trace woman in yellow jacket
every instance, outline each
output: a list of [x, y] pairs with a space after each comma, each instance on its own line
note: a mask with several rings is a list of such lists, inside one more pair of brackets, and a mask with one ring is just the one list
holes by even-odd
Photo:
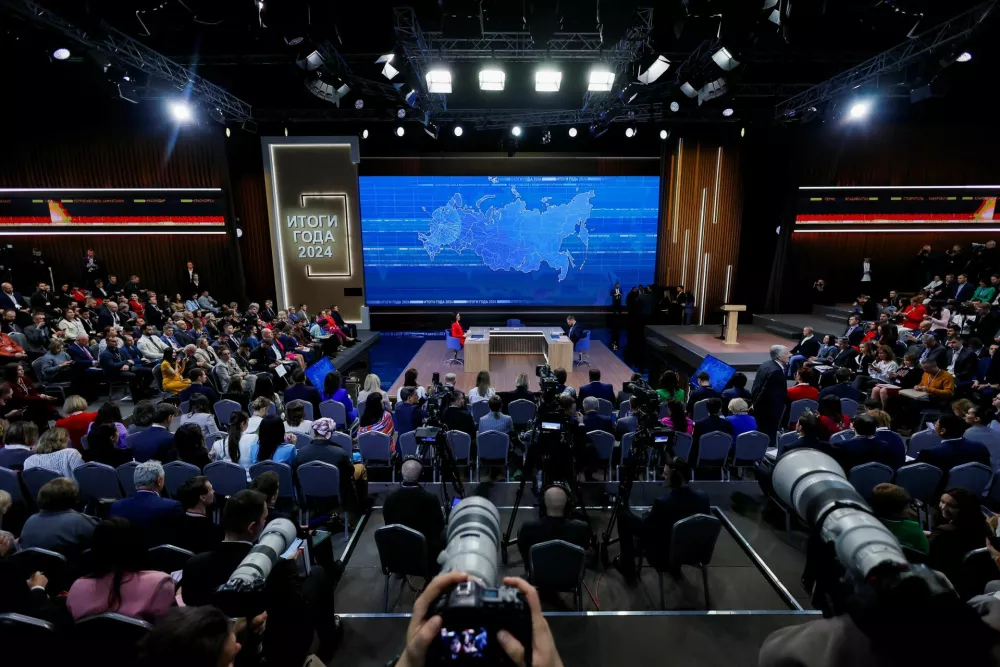
[[173, 348], [169, 347], [163, 351], [163, 359], [160, 366], [162, 375], [162, 389], [173, 394], [179, 394], [191, 384], [191, 380], [183, 377], [185, 370], [186, 360], [178, 361], [175, 369], [174, 360], [175, 352]]

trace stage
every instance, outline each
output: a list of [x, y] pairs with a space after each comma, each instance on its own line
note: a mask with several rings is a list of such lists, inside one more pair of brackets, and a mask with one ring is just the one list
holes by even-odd
[[672, 363], [680, 363], [695, 369], [708, 354], [744, 373], [753, 373], [764, 360], [768, 359], [770, 346], [780, 344], [790, 347], [794, 344], [786, 337], [776, 335], [756, 326], [740, 324], [737, 345], [726, 345], [719, 337], [719, 326], [647, 326], [645, 330], [647, 342], [655, 353]]
[[[432, 373], [439, 372], [443, 378], [446, 373], [452, 372], [457, 375], [456, 387], [466, 393], [475, 386], [476, 372], [465, 372], [463, 364], [448, 363], [455, 352], [447, 349], [445, 340], [433, 340], [425, 342], [406, 367], [417, 368], [419, 381], [423, 384], [430, 384]], [[567, 368], [569, 386], [578, 387], [589, 382], [589, 370], [593, 368], [600, 369], [602, 376], [601, 381], [612, 384], [616, 391], [621, 389], [622, 383], [630, 381], [633, 370], [623, 362], [602, 343], [593, 340], [588, 354], [590, 363]], [[540, 388], [535, 372], [535, 366], [546, 363], [543, 355], [490, 355], [491, 383], [496, 391], [513, 391], [518, 373], [529, 374], [529, 389], [537, 392]], [[389, 390], [389, 396], [395, 397], [404, 380], [405, 370], [395, 380]], [[464, 358], [464, 350], [458, 354], [460, 359]]]

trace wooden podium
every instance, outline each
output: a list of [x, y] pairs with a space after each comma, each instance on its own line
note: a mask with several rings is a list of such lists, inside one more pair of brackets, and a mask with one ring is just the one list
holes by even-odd
[[725, 325], [724, 344], [729, 345], [738, 345], [737, 337], [738, 325], [738, 313], [746, 311], [746, 305], [741, 305], [727, 304], [720, 307], [725, 314]]

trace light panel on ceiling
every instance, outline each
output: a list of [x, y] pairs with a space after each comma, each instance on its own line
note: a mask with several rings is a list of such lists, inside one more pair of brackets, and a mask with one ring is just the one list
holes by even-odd
[[536, 92], [558, 92], [560, 88], [562, 73], [558, 70], [545, 69], [543, 70], [538, 70], [535, 75], [535, 86]]

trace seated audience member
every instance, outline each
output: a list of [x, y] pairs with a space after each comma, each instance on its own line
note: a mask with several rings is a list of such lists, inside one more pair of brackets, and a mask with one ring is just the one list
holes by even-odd
[[214, 368], [220, 391], [226, 394], [232, 391], [231, 385], [237, 380], [241, 381], [243, 387], [248, 393], [252, 393], [258, 376], [252, 374], [245, 368], [241, 366], [234, 353], [228, 346], [222, 345], [218, 351], [220, 363]]
[[876, 454], [875, 461], [886, 465], [895, 470], [906, 464], [906, 443], [899, 434], [891, 430], [892, 420], [891, 416], [883, 410], [871, 409], [866, 412], [875, 420], [877, 426], [875, 434], [876, 446]]
[[688, 417], [683, 402], [672, 400], [667, 403], [668, 407], [668, 416], [660, 420], [661, 424], [676, 431], [689, 434], [693, 433], [694, 422]]
[[163, 390], [175, 395], [179, 395], [190, 386], [191, 380], [187, 378], [183, 377], [185, 372], [186, 359], [182, 359], [178, 362], [175, 362], [175, 354], [174, 349], [168, 346], [163, 351], [160, 366], [162, 378], [161, 385]]
[[395, 411], [393, 415], [393, 420], [397, 434], [401, 435], [412, 431], [421, 426], [424, 418], [423, 412], [419, 406], [418, 394], [415, 387], [405, 386], [400, 389]]
[[105, 378], [108, 382], [124, 382], [128, 384], [131, 396], [140, 397], [145, 387], [148, 383], [148, 378], [136, 372], [136, 361], [125, 354], [121, 348], [122, 340], [113, 335], [109, 335], [101, 342], [106, 343], [106, 347], [99, 355], [99, 362]]
[[250, 448], [257, 440], [257, 433], [248, 433], [249, 416], [238, 409], [232, 413], [225, 438], [217, 440], [213, 446], [212, 457], [214, 461], [225, 461], [239, 464], [249, 471], [250, 464]]
[[975, 406], [968, 409], [965, 418], [968, 427], [964, 434], [966, 440], [983, 444], [991, 454], [991, 469], [997, 470], [997, 464], [1000, 460], [1000, 431], [990, 426], [996, 423], [996, 409], [992, 405], [988, 406]]
[[180, 426], [174, 434], [174, 447], [177, 453], [177, 459], [202, 469], [211, 462], [209, 454], [205, 444], [205, 439], [200, 428], [197, 424], [190, 423]]
[[943, 573], [953, 582], [961, 581], [964, 556], [971, 550], [982, 548], [991, 532], [981, 510], [981, 497], [964, 489], [947, 489], [941, 496], [938, 507], [941, 521], [929, 535], [929, 551], [928, 566]]
[[954, 396], [955, 386], [954, 377], [947, 371], [940, 368], [935, 360], [929, 358], [921, 364], [923, 374], [919, 384], [914, 387], [915, 391], [927, 394], [931, 400], [939, 403], [949, 401]]
[[[560, 394], [567, 394], [576, 399], [576, 389], [567, 385], [568, 374], [564, 368], [557, 368], [553, 370], [553, 374], [558, 383], [557, 388], [557, 392]], [[468, 402], [471, 406], [472, 401], [470, 391], [470, 398]], [[489, 381], [489, 377], [487, 373], [486, 378], [488, 384]], [[478, 387], [478, 382], [481, 378], [477, 377], [477, 385]], [[491, 386], [489, 390], [493, 390]]]
[[340, 403], [344, 405], [346, 414], [347, 424], [338, 424], [338, 428], [343, 428], [353, 423], [358, 417], [358, 413], [347, 391], [343, 386], [343, 382], [341, 374], [337, 371], [330, 371], [324, 379], [324, 385], [321, 397], [323, 401], [332, 400]]
[[[292, 401], [298, 400], [310, 403], [313, 407], [313, 412], [314, 416], [319, 416], [319, 404], [323, 400], [318, 389], [306, 383], [306, 377], [305, 372], [301, 369], [295, 369], [290, 376], [292, 384], [284, 390], [284, 399], [286, 406]], [[359, 402], [361, 402], [360, 394], [359, 396]]]
[[503, 402], [504, 410], [510, 405], [510, 403], [516, 400], [527, 400], [533, 402], [536, 400], [536, 393], [529, 390], [529, 377], [527, 373], [519, 373], [515, 381], [515, 390], [506, 392], [500, 392]]
[[181, 515], [184, 509], [177, 500], [162, 498], [160, 494], [164, 487], [164, 470], [159, 461], [151, 460], [139, 464], [134, 471], [132, 478], [137, 492], [134, 496], [115, 501], [110, 508], [109, 516], [126, 519], [133, 524], [144, 528], [151, 523], [171, 520]]
[[839, 350], [837, 343], [838, 340], [836, 336], [829, 335], [825, 335], [816, 355], [807, 360], [815, 364], [828, 365], [832, 364], [833, 360], [836, 356]]
[[119, 408], [117, 404], [109, 401], [105, 403], [98, 408], [96, 416], [88, 428], [90, 430], [101, 424], [108, 424], [114, 427], [117, 433], [117, 440], [116, 445], [120, 448], [125, 448], [128, 432]]
[[718, 398], [708, 399], [707, 407], [708, 415], [705, 419], [695, 422], [693, 430], [693, 446], [691, 452], [687, 458], [691, 461], [696, 461], [698, 452], [697, 448], [701, 437], [708, 433], [719, 431], [733, 436], [733, 426], [727, 419], [721, 416], [722, 406], [722, 401]]
[[423, 488], [419, 481], [422, 470], [421, 462], [413, 458], [405, 461], [402, 466], [402, 485], [390, 493], [385, 499], [383, 513], [386, 525], [401, 524], [423, 534], [427, 543], [427, 569], [432, 575], [441, 568], [437, 563], [437, 557], [446, 545], [444, 532], [445, 522], [439, 498]]
[[988, 304], [993, 301], [993, 300], [996, 295], [996, 288], [991, 285], [990, 284], [988, 279], [984, 277], [978, 281], [978, 286], [975, 290], [971, 299], [970, 302], [976, 303], [976, 302]]
[[803, 399], [818, 400], [819, 396], [819, 390], [813, 383], [814, 372], [812, 368], [804, 367], [798, 370], [795, 376], [797, 384], [787, 389], [787, 395], [789, 403]]
[[875, 439], [877, 425], [875, 419], [871, 415], [864, 414], [857, 417], [852, 424], [856, 434], [854, 438], [831, 445], [832, 455], [842, 467], [845, 473], [849, 473], [854, 466], [872, 462], [877, 460], [876, 450], [879, 444]]
[[578, 393], [579, 400], [584, 400], [589, 396], [605, 399], [613, 403], [615, 398], [615, 393], [611, 384], [601, 382], [601, 370], [594, 368], [589, 370], [589, 383], [580, 387]]
[[367, 501], [367, 477], [365, 466], [360, 463], [353, 463], [351, 452], [329, 438], [336, 430], [336, 425], [332, 419], [321, 418], [312, 422], [312, 442], [298, 449], [295, 461], [295, 467], [314, 461], [320, 461], [337, 466], [341, 472], [341, 488], [347, 490], [353, 483], [353, 490], [348, 496], [349, 507], [356, 507], [358, 502]]
[[117, 467], [133, 460], [133, 455], [130, 449], [118, 447], [118, 433], [113, 424], [103, 423], [93, 427], [87, 435], [87, 449], [83, 450], [83, 457], [86, 462], [97, 462], [117, 468]]
[[[279, 558], [266, 581], [263, 597], [267, 619], [262, 639], [265, 658], [277, 665], [300, 665], [304, 662], [315, 632], [320, 633], [320, 650], [318, 654], [327, 663], [330, 659], [329, 647], [337, 625], [333, 607], [333, 588], [335, 584], [321, 565], [313, 565], [311, 573], [305, 579], [300, 579], [295, 561]], [[211, 605], [216, 590], [229, 579], [232, 573], [250, 552], [267, 522], [268, 514], [267, 500], [263, 494], [252, 490], [243, 490], [231, 497], [224, 507], [222, 524], [225, 534], [224, 540], [216, 549], [193, 556], [184, 567], [182, 593], [184, 603], [189, 606]]]
[[[380, 379], [378, 375], [370, 373], [365, 378], [361, 391], [359, 391], [357, 401], [359, 413], [362, 412], [361, 406], [366, 402], [367, 398], [373, 391], [382, 394], [383, 398], [383, 408], [387, 411], [391, 411], [391, 406], [388, 395], [382, 391]], [[455, 374], [448, 374], [454, 376]]]
[[587, 551], [593, 534], [585, 521], [572, 518], [568, 494], [562, 486], [551, 486], [544, 491], [543, 502], [538, 519], [526, 521], [518, 531], [517, 542], [525, 569], [530, 575], [530, 550], [534, 545], [553, 540], [561, 540], [578, 546]]
[[732, 428], [732, 432], [734, 439], [744, 433], [756, 430], [757, 426], [755, 418], [749, 414], [749, 406], [746, 400], [739, 398], [735, 398], [729, 401], [728, 410], [730, 414], [726, 418]]
[[[228, 386], [228, 390], [221, 395], [221, 400], [231, 400], [238, 404], [243, 411], [249, 413], [252, 396], [251, 392], [247, 390], [248, 385], [248, 381], [233, 376], [229, 381]], [[251, 376], [254, 380], [255, 387], [256, 376]]]
[[662, 402], [673, 400], [684, 402], [686, 386], [680, 386], [677, 374], [673, 369], [666, 369], [659, 377], [657, 393]]
[[905, 298], [900, 300], [901, 311], [897, 314], [896, 319], [901, 326], [907, 329], [913, 330], [917, 329], [924, 320], [926, 313], [926, 307], [921, 303], [914, 303]]
[[962, 398], [951, 402], [950, 406], [953, 413], [958, 417], [964, 421], [966, 421], [967, 414], [970, 409], [975, 406], [971, 400]]
[[852, 369], [856, 367], [856, 362], [857, 352], [851, 343], [850, 339], [846, 337], [838, 338], [838, 350], [832, 361], [832, 365], [837, 368]]
[[87, 412], [88, 402], [82, 397], [75, 394], [67, 397], [63, 404], [62, 411], [65, 416], [56, 422], [55, 426], [68, 431], [73, 448], [82, 449], [82, 437], [88, 433], [90, 424], [97, 418], [97, 412]]
[[838, 398], [848, 398], [859, 403], [861, 398], [859, 390], [850, 384], [852, 376], [850, 370], [846, 368], [838, 368], [834, 373], [834, 377], [835, 383], [822, 389], [819, 394], [819, 398], [823, 398], [827, 396], [835, 396]]
[[467, 400], [465, 394], [460, 391], [455, 391], [454, 396], [451, 403], [444, 412], [443, 420], [450, 430], [457, 430], [468, 434], [474, 443], [477, 430], [477, 425], [467, 407]]
[[889, 399], [898, 394], [901, 389], [912, 389], [921, 381], [923, 371], [918, 366], [918, 355], [908, 352], [903, 358], [903, 363], [895, 372], [889, 374], [890, 382], [878, 384], [872, 388], [871, 399], [882, 404], [883, 409], [887, 407]]
[[38, 440], [38, 428], [34, 423], [25, 421], [15, 421], [9, 425], [4, 436], [4, 445], [0, 450], [0, 467], [18, 471], [23, 470], [25, 461], [33, 455], [35, 446]]
[[199, 394], [203, 395], [208, 399], [210, 404], [213, 405], [221, 399], [213, 387], [206, 384], [207, 374], [204, 369], [198, 368], [192, 368], [188, 373], [189, 386], [180, 392], [180, 401], [190, 401], [193, 396]]
[[[139, 663], [145, 667], [176, 667], [181, 664], [190, 667], [208, 667], [233, 665], [242, 648], [231, 619], [216, 607], [174, 607], [159, 618], [154, 629], [141, 640], [139, 647]], [[251, 621], [251, 631], [256, 627], [261, 627], [266, 619], [262, 616]]]
[[296, 459], [295, 435], [290, 433], [286, 435], [282, 420], [275, 416], [266, 416], [261, 420], [257, 433], [257, 442], [250, 447], [250, 459], [252, 463], [269, 460], [292, 465]]
[[648, 560], [657, 567], [665, 567], [669, 553], [673, 526], [677, 521], [696, 514], [710, 514], [710, 501], [705, 492], [695, 489], [688, 484], [691, 474], [690, 464], [679, 458], [675, 458], [664, 464], [663, 475], [669, 486], [669, 492], [665, 495], [655, 499], [651, 511], [640, 517], [627, 510], [620, 513], [619, 532], [621, 539], [621, 555], [620, 566], [625, 576], [630, 578], [635, 576], [635, 557], [637, 549], [645, 554]]
[[265, 498], [268, 511], [267, 518], [267, 524], [278, 519], [285, 519], [295, 523], [295, 519], [292, 515], [277, 508], [277, 503], [280, 491], [280, 479], [277, 472], [273, 471], [267, 471], [260, 474], [252, 480], [249, 488], [262, 494]]
[[365, 408], [359, 422], [359, 427], [358, 434], [373, 431], [381, 432], [392, 437], [395, 430], [392, 414], [384, 408], [382, 393], [374, 392], [369, 394], [366, 400]]
[[990, 452], [982, 443], [967, 440], [963, 437], [967, 426], [964, 420], [954, 415], [945, 413], [940, 417], [934, 427], [937, 434], [941, 439], [940, 444], [920, 450], [915, 461], [936, 466], [947, 475], [948, 471], [956, 466], [968, 463], [979, 463], [990, 466]]
[[[299, 434], [312, 437], [312, 427], [313, 421], [305, 419], [306, 406], [308, 402], [300, 399], [296, 399], [286, 403], [285, 410], [285, 420], [284, 424], [286, 432]], [[314, 414], [319, 415], [318, 410]]]
[[203, 394], [194, 394], [189, 401], [189, 411], [185, 413], [181, 414], [179, 423], [182, 427], [188, 424], [192, 424], [198, 427], [205, 438], [219, 433], [209, 398]]
[[794, 428], [798, 434], [797, 440], [779, 449], [779, 457], [795, 449], [804, 448], [815, 449], [832, 456], [831, 446], [827, 439], [823, 438], [824, 432], [818, 414], [806, 410], [799, 418]]
[[890, 384], [898, 368], [893, 350], [889, 346], [883, 345], [877, 348], [877, 358], [871, 362], [867, 370], [867, 375], [858, 375], [855, 379], [853, 386], [862, 391], [866, 391], [879, 384]]
[[24, 418], [39, 425], [40, 429], [46, 427], [49, 420], [58, 418], [58, 413], [52, 403], [57, 400], [55, 397], [39, 392], [35, 384], [25, 376], [25, 367], [17, 363], [9, 363], [4, 368], [4, 378], [11, 389], [11, 398], [6, 402], [13, 408], [24, 408]]
[[623, 417], [619, 417], [615, 425], [615, 430], [616, 438], [620, 441], [623, 436], [627, 433], [632, 433], [636, 431], [638, 426], [638, 419], [635, 413], [641, 407], [641, 402], [639, 398], [631, 395], [627, 400], [628, 404], [628, 414]]
[[210, 512], [215, 500], [215, 493], [211, 483], [206, 476], [195, 476], [185, 481], [178, 490], [177, 497], [185, 512], [167, 525], [171, 534], [167, 543], [196, 553], [201, 553], [215, 549], [222, 541], [224, 533], [221, 527], [213, 522]]
[[47, 351], [39, 357], [38, 369], [41, 376], [39, 380], [46, 383], [65, 382], [72, 382], [74, 378], [72, 366], [74, 362], [66, 350], [65, 344], [59, 340], [53, 340], [47, 346]]
[[730, 387], [726, 389], [722, 392], [722, 400], [728, 405], [733, 399], [740, 398], [749, 401], [750, 397], [750, 392], [746, 390], [747, 381], [747, 376], [740, 372], [736, 372], [730, 380]]
[[948, 352], [945, 361], [941, 367], [946, 369], [955, 379], [956, 384], [968, 386], [975, 380], [975, 376], [978, 369], [978, 358], [971, 348], [965, 347], [961, 338], [952, 338], [947, 343]]
[[45, 483], [38, 492], [37, 503], [39, 511], [28, 518], [22, 530], [19, 542], [20, 549], [33, 548], [41, 548], [59, 553], [70, 559], [77, 557], [90, 546], [97, 520], [75, 510], [79, 502], [78, 486], [70, 479], [61, 477]]
[[503, 398], [499, 395], [494, 395], [489, 399], [488, 404], [490, 408], [490, 412], [480, 418], [478, 428], [479, 432], [494, 431], [511, 434], [513, 430], [513, 421], [511, 417], [501, 412], [503, 405]]
[[67, 608], [75, 620], [107, 612], [114, 612], [148, 621], [154, 620], [176, 605], [174, 583], [169, 574], [142, 569], [146, 553], [141, 527], [121, 518], [111, 518], [100, 523], [93, 532], [92, 571], [73, 583], [66, 600]]
[[850, 347], [856, 347], [860, 344], [864, 334], [863, 328], [860, 324], [860, 317], [855, 314], [849, 315], [848, 325], [843, 337], [848, 339]]
[[403, 384], [397, 392], [397, 405], [402, 399], [401, 394], [403, 387], [411, 387], [415, 388], [418, 399], [423, 400], [426, 396], [426, 390], [418, 383], [418, 372], [416, 368], [410, 368], [405, 371]]
[[177, 456], [173, 435], [170, 430], [170, 425], [179, 410], [170, 403], [162, 402], [156, 405], [152, 419], [152, 423], [149, 428], [135, 435], [132, 439], [132, 452], [135, 460], [141, 463], [153, 459], [165, 463], [176, 460]]
[[851, 428], [851, 418], [843, 414], [840, 399], [832, 394], [821, 398], [818, 403], [818, 411], [820, 431], [819, 435], [820, 439], [828, 441], [832, 435], [841, 431]]
[[698, 385], [690, 394], [687, 405], [688, 413], [693, 414], [694, 405], [700, 401], [712, 398], [721, 398], [721, 394], [712, 387], [710, 375], [706, 372], [702, 371], [697, 374], [696, 379]]
[[911, 500], [910, 494], [905, 489], [894, 484], [886, 483], [875, 485], [870, 502], [874, 514], [893, 534], [902, 546], [923, 554], [927, 554], [929, 550], [928, 539], [919, 522], [915, 519], [910, 506]]
[[[598, 430], [613, 434], [615, 431], [612, 417], [599, 414], [599, 403], [597, 397], [590, 396], [582, 400], [583, 416], [583, 424], [587, 432]], [[484, 430], [481, 423], [480, 431]]]
[[41, 435], [32, 455], [25, 459], [22, 470], [28, 470], [35, 467], [42, 468], [58, 473], [63, 477], [73, 479], [73, 471], [84, 463], [82, 456], [79, 451], [70, 446], [69, 435], [65, 429], [59, 428], [52, 428]]
[[794, 377], [797, 370], [802, 363], [819, 355], [820, 349], [820, 343], [814, 334], [812, 327], [804, 327], [802, 333], [802, 339], [789, 351], [790, 357], [788, 367], [788, 377]]
[[[468, 402], [470, 406], [475, 403], [481, 401], [486, 401], [496, 393], [491, 384], [491, 379], [488, 371], [481, 371], [477, 374], [475, 386], [468, 392]], [[560, 384], [564, 385], [564, 380], [560, 380]]]

